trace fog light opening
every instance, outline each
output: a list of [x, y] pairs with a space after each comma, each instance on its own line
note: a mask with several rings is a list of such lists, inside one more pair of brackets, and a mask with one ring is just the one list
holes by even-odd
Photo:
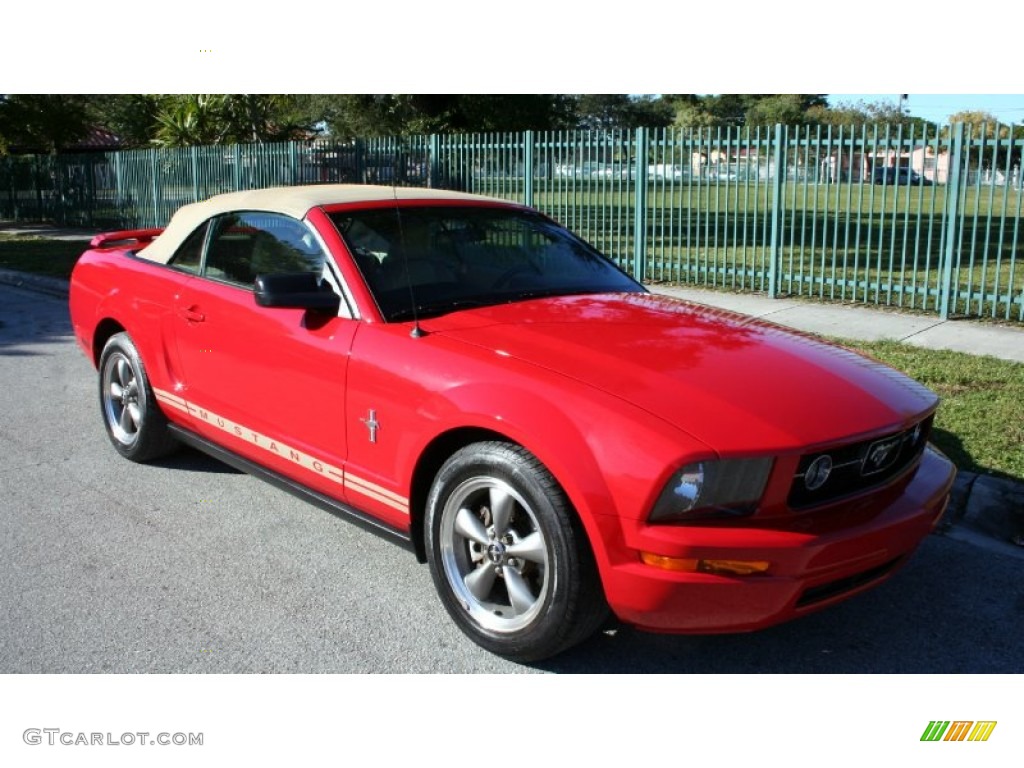
[[733, 575], [746, 576], [766, 573], [770, 567], [770, 562], [765, 561], [722, 560], [717, 559], [713, 560], [700, 560], [701, 572], [713, 573], [723, 575]]

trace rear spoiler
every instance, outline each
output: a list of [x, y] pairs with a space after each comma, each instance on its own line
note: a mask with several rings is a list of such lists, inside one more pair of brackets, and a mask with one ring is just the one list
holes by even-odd
[[97, 234], [90, 242], [91, 248], [104, 248], [133, 245], [140, 247], [148, 245], [163, 232], [163, 228], [149, 228], [151, 229], [128, 230]]

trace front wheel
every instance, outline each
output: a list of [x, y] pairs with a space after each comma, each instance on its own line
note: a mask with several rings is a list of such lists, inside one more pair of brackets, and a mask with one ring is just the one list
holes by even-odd
[[99, 394], [101, 410], [105, 427], [112, 444], [121, 455], [133, 461], [144, 462], [172, 452], [179, 445], [167, 429], [167, 421], [157, 405], [144, 368], [134, 343], [126, 333], [116, 333], [107, 341], [101, 355], [99, 365]]
[[445, 607], [463, 632], [485, 649], [516, 661], [535, 661], [555, 655], [590, 636], [605, 619], [607, 611], [594, 560], [581, 525], [557, 482], [536, 458], [519, 446], [496, 441], [467, 446], [451, 456], [437, 475], [428, 498], [426, 528], [428, 557], [434, 582]]

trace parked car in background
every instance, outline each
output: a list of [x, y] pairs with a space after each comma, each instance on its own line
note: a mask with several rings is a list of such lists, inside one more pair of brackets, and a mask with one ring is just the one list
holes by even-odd
[[906, 167], [880, 167], [873, 170], [873, 183], [883, 185], [908, 185], [931, 186], [933, 182], [925, 177], [920, 175], [911, 169]]
[[648, 180], [664, 180], [677, 181], [689, 178], [689, 173], [687, 169], [679, 165], [658, 163], [660, 164], [652, 164], [648, 166]]
[[[98, 235], [73, 270], [69, 302], [75, 338], [97, 370], [99, 417], [114, 449], [128, 461], [151, 461], [185, 442], [407, 547], [428, 566], [442, 604], [465, 635], [488, 650], [524, 662], [559, 654], [597, 631], [611, 611], [621, 622], [658, 632], [713, 633], [755, 630], [808, 614], [880, 584], [900, 568], [939, 521], [949, 498], [955, 468], [928, 441], [939, 399], [928, 389], [892, 369], [841, 348], [751, 318], [651, 294], [592, 247], [545, 215], [512, 202], [440, 190], [346, 184], [232, 192], [181, 208], [165, 228]], [[376, 600], [401, 587], [382, 570]]]

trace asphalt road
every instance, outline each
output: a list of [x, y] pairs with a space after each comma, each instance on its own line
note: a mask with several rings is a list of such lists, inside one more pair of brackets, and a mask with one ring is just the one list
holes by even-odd
[[931, 536], [908, 566], [886, 585], [846, 603], [786, 625], [750, 635], [687, 637], [653, 635], [613, 626], [569, 654], [534, 667], [512, 664], [476, 648], [455, 629], [435, 596], [428, 573], [409, 553], [344, 521], [191, 450], [154, 465], [140, 466], [121, 459], [109, 445], [98, 412], [95, 373], [73, 341], [64, 301], [0, 285], [0, 625], [0, 673], [507, 672], [640, 673], [1018, 673], [1024, 670], [1024, 586], [1018, 560], [950, 538]]

